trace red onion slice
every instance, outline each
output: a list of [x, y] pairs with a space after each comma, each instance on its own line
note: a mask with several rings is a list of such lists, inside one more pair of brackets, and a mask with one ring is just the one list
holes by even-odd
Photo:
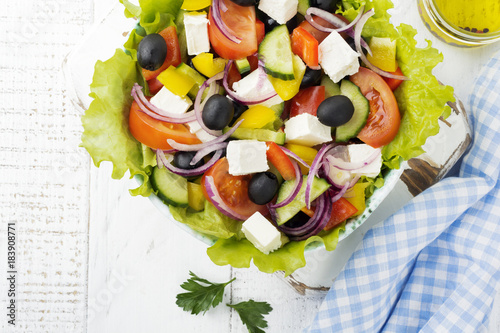
[[192, 121], [196, 119], [194, 115], [191, 111], [181, 115], [177, 114], [173, 114], [163, 110], [156, 107], [147, 100], [144, 95], [142, 91], [142, 87], [136, 83], [133, 87], [131, 91], [131, 95], [134, 99], [138, 105], [140, 110], [144, 113], [153, 118], [161, 121], [173, 123], [186, 123]]
[[[272, 98], [278, 94], [276, 92], [272, 93], [259, 97], [259, 99], [251, 100], [243, 98], [239, 96], [231, 89], [230, 88], [228, 82], [228, 75], [230, 68], [233, 63], [233, 60], [231, 60], [225, 65], [223, 84], [227, 94], [234, 100], [239, 103], [245, 105], [250, 105], [259, 104], [264, 102]], [[265, 78], [263, 76], [262, 79], [264, 79]], [[267, 79], [266, 75], [265, 79]]]
[[312, 163], [309, 172], [306, 183], [305, 196], [306, 206], [309, 210], [311, 205], [310, 199], [312, 184], [315, 177], [323, 162], [323, 158], [328, 151], [332, 149], [338, 145], [336, 142], [331, 144], [322, 146]]
[[[222, 0], [213, 0], [212, 3], [212, 9], [211, 13], [214, 20], [215, 25], [227, 39], [237, 44], [241, 44], [241, 38], [237, 37], [233, 33], [229, 31], [229, 29], [223, 20], [221, 16], [221, 1], [224, 1]], [[224, 6], [226, 10], [225, 11], [222, 9], [224, 12], [227, 11], [227, 7], [224, 2], [223, 5]]]
[[361, 34], [364, 26], [369, 18], [374, 15], [374, 11], [375, 10], [371, 9], [362, 16], [359, 21], [355, 28], [355, 34], [354, 39], [357, 52], [360, 54], [361, 59], [366, 65], [369, 68], [376, 73], [382, 76], [394, 79], [401, 80], [411, 80], [405, 76], [397, 75], [391, 73], [383, 70], [377, 67], [370, 62], [364, 54], [361, 49]]
[[310, 168], [310, 166], [302, 159], [297, 155], [290, 150], [285, 147], [281, 146], [280, 145], [281, 150], [288, 156], [294, 159], [305, 167], [308, 168]]
[[222, 135], [212, 140], [205, 143], [199, 144], [184, 144], [178, 143], [172, 139], [167, 139], [167, 143], [174, 149], [182, 151], [198, 151], [206, 147], [214, 144], [223, 142], [231, 136], [241, 124], [244, 120], [242, 119], [233, 126], [229, 131]]
[[161, 150], [156, 152], [162, 157], [162, 161], [167, 169], [173, 173], [184, 177], [188, 177], [197, 176], [201, 175], [209, 169], [219, 160], [222, 155], [222, 150], [218, 150], [209, 161], [202, 166], [198, 168], [186, 170], [186, 169], [177, 168], [167, 161], [166, 160], [165, 156]]
[[214, 180], [212, 176], [206, 176], [204, 182], [205, 188], [208, 196], [210, 197], [211, 201], [218, 210], [227, 216], [233, 219], [238, 220], [246, 220], [247, 218], [233, 211], [222, 199], [215, 185]]
[[332, 196], [331, 201], [332, 203], [337, 201], [346, 193], [350, 186], [350, 182], [347, 182], [339, 191]]
[[208, 146], [198, 151], [193, 158], [190, 163], [190, 165], [194, 165], [200, 161], [204, 157], [210, 153], [214, 151], [220, 150], [226, 148], [228, 144], [227, 142], [222, 142], [220, 143], [216, 143]]
[[381, 149], [377, 148], [370, 156], [363, 161], [357, 163], [349, 162], [331, 155], [326, 156], [325, 159], [334, 167], [341, 170], [355, 172], [375, 162], [381, 153]]
[[294, 187], [289, 196], [279, 203], [275, 204], [271, 204], [270, 207], [274, 209], [278, 208], [283, 207], [291, 203], [296, 197], [300, 191], [303, 182], [302, 178], [302, 174], [297, 162], [296, 162], [292, 160], [293, 161], [291, 161], [295, 171], [295, 174]]

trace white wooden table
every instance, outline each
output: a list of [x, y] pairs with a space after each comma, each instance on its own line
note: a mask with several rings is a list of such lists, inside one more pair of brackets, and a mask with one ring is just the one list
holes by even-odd
[[[249, 299], [268, 302], [275, 308], [267, 318], [270, 332], [297, 332], [309, 325], [326, 292], [325, 288], [309, 289], [303, 296], [277, 275], [262, 274], [255, 269], [236, 269], [214, 266], [205, 254], [206, 246], [169, 222], [144, 198], [129, 196], [127, 189], [137, 186], [133, 180], [111, 181], [109, 165], [103, 165], [99, 170], [93, 167], [86, 152], [78, 147], [81, 132], [80, 113], [72, 104], [60, 69], [63, 59], [95, 22], [99, 22], [116, 1], [112, 0], [55, 0], [45, 1], [25, 0], [21, 2], [2, 2], [0, 49], [0, 306], [0, 331], [37, 332], [246, 332], [237, 315], [227, 307], [220, 306], [203, 316], [192, 316], [175, 306], [175, 295], [181, 291], [179, 285], [187, 279], [189, 269], [212, 281], [226, 281], [233, 277], [238, 278], [227, 291], [223, 302], [237, 302]], [[423, 25], [418, 16], [415, 1], [406, 0], [396, 3], [395, 22], [408, 22], [419, 30], [418, 40], [429, 39], [445, 54], [445, 61], [434, 72], [443, 83], [453, 85], [458, 95], [465, 103], [471, 90], [473, 77], [500, 45], [474, 49], [457, 49], [436, 41]], [[331, 283], [361, 239], [368, 226], [378, 221], [376, 217], [339, 245], [333, 254], [315, 254], [315, 263], [331, 263], [328, 270], [321, 270], [321, 276], [314, 276], [317, 268], [310, 265], [298, 274], [298, 279], [319, 286]], [[7, 282], [7, 225], [15, 221], [16, 235], [16, 328], [9, 327], [6, 318], [9, 286]], [[489, 333], [500, 333], [500, 296], [496, 298]]]

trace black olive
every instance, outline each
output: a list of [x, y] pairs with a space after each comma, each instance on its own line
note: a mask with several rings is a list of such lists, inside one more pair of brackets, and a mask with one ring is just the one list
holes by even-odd
[[317, 110], [317, 116], [320, 122], [327, 126], [336, 127], [340, 126], [348, 122], [352, 117], [354, 112], [354, 108], [353, 104], [349, 98], [345, 96], [341, 95], [336, 95], [328, 98], [323, 101], [319, 106]]
[[[276, 27], [280, 25], [278, 22], [269, 16], [264, 12], [260, 10], [257, 10], [257, 15], [259, 20], [263, 22], [265, 25], [265, 32], [267, 33], [274, 29]], [[297, 15], [296, 15], [287, 22], [286, 25], [289, 32], [290, 33], [297, 27], [298, 23], [298, 19]]]
[[230, 0], [234, 3], [238, 5], [247, 7], [250, 6], [256, 5], [259, 2], [255, 0]]
[[337, 7], [337, 0], [311, 0], [311, 7], [314, 7], [322, 9], [327, 11], [331, 13], [333, 13], [336, 11]]
[[235, 101], [233, 101], [233, 103], [234, 113], [233, 118], [230, 123], [229, 126], [233, 126], [234, 124], [237, 120], [245, 111], [249, 109], [249, 107], [245, 105], [239, 103]]
[[302, 226], [308, 222], [310, 218], [309, 216], [301, 211], [298, 212], [300, 213], [298, 213], [285, 223], [284, 226], [291, 228], [298, 228]]
[[206, 103], [203, 109], [202, 114], [202, 119], [204, 123], [209, 129], [214, 130], [221, 130], [225, 128], [230, 122], [233, 118], [234, 112], [233, 103], [229, 99], [224, 96], [216, 94], [210, 97]]
[[279, 183], [276, 175], [269, 171], [255, 174], [250, 181], [248, 185], [248, 194], [251, 201], [259, 205], [263, 205], [269, 203], [274, 197], [277, 193], [279, 187]]
[[203, 159], [194, 165], [191, 165], [190, 163], [194, 156], [195, 156], [196, 152], [186, 152], [180, 151], [175, 153], [173, 161], [173, 165], [178, 168], [187, 170], [196, 168], [201, 167], [204, 163]]
[[300, 89], [302, 89], [313, 86], [318, 85], [319, 85], [320, 82], [322, 77], [322, 71], [321, 69], [317, 70], [312, 69], [308, 67], [307, 67], [306, 71], [300, 85]]
[[143, 38], [139, 44], [137, 52], [137, 59], [140, 66], [145, 69], [152, 71], [156, 70], [162, 66], [165, 60], [167, 53], [167, 45], [164, 39], [161, 35], [157, 34], [150, 34]]

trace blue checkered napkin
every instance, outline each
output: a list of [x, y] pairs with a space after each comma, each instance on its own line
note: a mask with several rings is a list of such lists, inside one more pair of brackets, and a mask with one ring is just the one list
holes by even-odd
[[500, 185], [499, 181], [500, 159], [500, 53], [485, 66], [472, 91], [476, 93], [470, 98], [470, 108], [474, 134], [473, 146], [462, 162], [459, 177], [446, 178], [417, 197], [391, 217], [367, 233], [360, 248], [353, 254], [327, 295], [312, 325], [307, 331], [313, 332], [481, 332], [487, 329], [488, 319], [500, 277]]

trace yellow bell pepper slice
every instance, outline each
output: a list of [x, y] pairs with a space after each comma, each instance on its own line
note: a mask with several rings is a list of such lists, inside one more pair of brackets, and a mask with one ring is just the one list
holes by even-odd
[[[288, 149], [304, 160], [308, 165], [311, 165], [314, 159], [318, 152], [316, 149], [301, 145], [288, 143], [284, 145]], [[308, 174], [309, 170], [309, 169], [300, 164], [299, 165], [303, 174]]]
[[158, 75], [157, 79], [169, 90], [173, 93], [184, 98], [196, 83], [194, 79], [188, 75], [178, 70], [177, 70], [175, 66], [170, 66], [165, 70]]
[[283, 80], [275, 78], [270, 75], [268, 77], [278, 95], [285, 101], [289, 100], [295, 96], [298, 92], [303, 78], [306, 70], [306, 66], [298, 55], [293, 56], [294, 80]]
[[244, 119], [240, 126], [242, 128], [251, 128], [256, 129], [261, 128], [268, 124], [272, 122], [276, 119], [276, 113], [271, 109], [262, 105], [256, 105], [251, 107], [247, 110], [238, 118], [237, 122]]
[[358, 211], [352, 216], [357, 216], [364, 212], [366, 205], [365, 190], [369, 183], [356, 183], [352, 188], [348, 190], [344, 196], [345, 199], [349, 201], [352, 205], [356, 207]]
[[225, 65], [226, 65], [228, 60], [222, 58], [218, 58], [214, 59], [213, 54], [209, 53], [201, 53], [192, 59], [193, 64], [198, 71], [207, 77], [211, 77], [219, 73], [224, 70]]
[[212, 0], [184, 0], [183, 5], [182, 3], [181, 9], [186, 10], [193, 11], [203, 9], [211, 5]]
[[372, 64], [385, 71], [392, 72], [397, 71], [396, 50], [396, 41], [391, 39], [387, 37], [386, 38], [372, 37], [369, 43], [369, 45], [373, 55], [367, 55], [367, 58]]

